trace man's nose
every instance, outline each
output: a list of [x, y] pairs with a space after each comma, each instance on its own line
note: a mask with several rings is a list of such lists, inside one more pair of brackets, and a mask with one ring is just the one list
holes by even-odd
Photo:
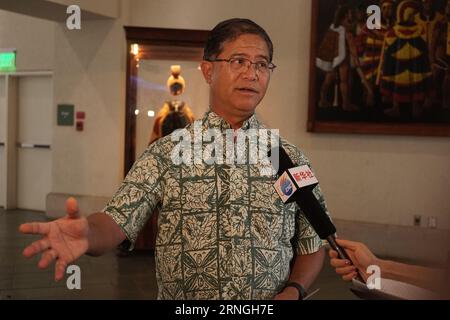
[[244, 78], [251, 80], [255, 80], [258, 79], [258, 72], [256, 68], [256, 65], [254, 64], [249, 63], [246, 67], [245, 71], [243, 73]]

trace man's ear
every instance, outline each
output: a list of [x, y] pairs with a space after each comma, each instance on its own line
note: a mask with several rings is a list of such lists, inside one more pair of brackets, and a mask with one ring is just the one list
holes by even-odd
[[205, 79], [208, 84], [211, 84], [212, 74], [213, 69], [213, 65], [211, 62], [207, 61], [202, 61], [200, 65], [201, 70], [203, 75]]

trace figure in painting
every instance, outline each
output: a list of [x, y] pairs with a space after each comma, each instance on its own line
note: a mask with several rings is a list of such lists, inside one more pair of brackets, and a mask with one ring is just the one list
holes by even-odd
[[402, 0], [397, 7], [397, 18], [396, 23], [386, 34], [383, 46], [382, 59], [380, 66], [381, 73], [378, 74], [381, 90], [383, 96], [392, 100], [393, 107], [384, 111], [386, 115], [397, 118], [404, 114], [408, 117], [412, 114], [413, 118], [418, 118], [422, 115], [424, 102], [430, 92], [432, 75], [426, 34], [426, 30], [422, 24], [417, 23], [416, 17], [420, 10], [417, 2], [412, 0]]
[[375, 106], [375, 95], [379, 90], [377, 83], [377, 79], [380, 72], [380, 66], [384, 39], [387, 32], [392, 26], [393, 22], [394, 0], [380, 0], [381, 14], [381, 24], [379, 29], [370, 30], [366, 25], [363, 30], [366, 40], [362, 56], [361, 67], [365, 78], [370, 87], [367, 93], [366, 105], [370, 107]]
[[[324, 108], [332, 106], [337, 107], [339, 104], [339, 93], [342, 100], [342, 109], [345, 111], [355, 111], [359, 109], [350, 102], [349, 77], [351, 56], [350, 52], [351, 40], [351, 11], [349, 7], [345, 5], [340, 5], [337, 10], [334, 19], [329, 29], [326, 33], [319, 48], [318, 55], [316, 59], [316, 66], [320, 69], [325, 72], [325, 78], [321, 87], [320, 94], [319, 107]], [[333, 103], [331, 103], [328, 97], [330, 88], [334, 83]]]

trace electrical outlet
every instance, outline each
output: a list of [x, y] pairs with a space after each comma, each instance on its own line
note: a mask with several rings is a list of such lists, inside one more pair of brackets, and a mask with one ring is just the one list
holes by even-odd
[[437, 218], [433, 216], [432, 216], [428, 218], [428, 226], [429, 228], [433, 228], [433, 229], [437, 228]]
[[413, 225], [418, 227], [421, 226], [421, 217], [420, 215], [416, 215], [414, 216]]

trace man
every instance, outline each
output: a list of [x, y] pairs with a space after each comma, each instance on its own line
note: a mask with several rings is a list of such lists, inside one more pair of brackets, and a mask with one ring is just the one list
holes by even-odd
[[[139, 231], [155, 207], [159, 208], [158, 232], [155, 253], [159, 299], [300, 299], [318, 274], [323, 264], [324, 254], [320, 239], [302, 215], [298, 214], [294, 204], [284, 205], [273, 188], [276, 176], [262, 174], [261, 164], [208, 163], [204, 161], [191, 163], [174, 161], [181, 145], [174, 143], [175, 133], [154, 142], [133, 166], [118, 191], [102, 212], [81, 218], [76, 215], [76, 209], [68, 208], [68, 217], [48, 223], [25, 224], [20, 227], [21, 232], [43, 234], [43, 238], [25, 249], [24, 256], [30, 256], [44, 252], [38, 267], [46, 267], [56, 258], [55, 279], [62, 279], [66, 265], [84, 254], [99, 255], [114, 248], [127, 238], [133, 243]], [[206, 44], [201, 70], [210, 88], [210, 110], [200, 122], [196, 122], [184, 129], [184, 133], [195, 136], [193, 143], [185, 142], [186, 151], [194, 146], [198, 135], [202, 136], [211, 130], [221, 135], [238, 134], [263, 127], [253, 113], [266, 93], [272, 70], [273, 45], [267, 33], [254, 22], [244, 19], [231, 19], [221, 23], [212, 30]], [[281, 139], [282, 145], [296, 164], [308, 164], [307, 160], [296, 147]], [[325, 207], [320, 190], [317, 186], [314, 192]], [[297, 235], [293, 248], [290, 241]]]

